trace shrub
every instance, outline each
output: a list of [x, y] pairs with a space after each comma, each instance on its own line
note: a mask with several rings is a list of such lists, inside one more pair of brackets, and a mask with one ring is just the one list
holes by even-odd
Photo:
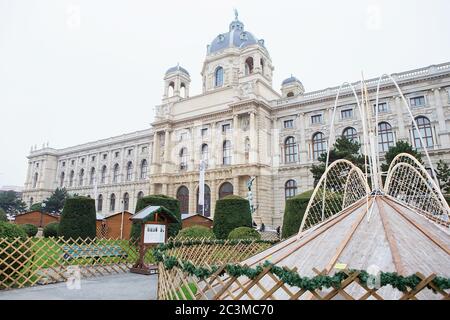
[[449, 205], [450, 205], [450, 194], [444, 194], [444, 196], [443, 194], [444, 198]]
[[[9, 277], [15, 278], [19, 275], [14, 271], [17, 269], [28, 259], [29, 253], [24, 246], [20, 247], [22, 243], [17, 241], [12, 244], [14, 245], [9, 245], [10, 242], [0, 242], [0, 270], [3, 272], [0, 272], [0, 289], [3, 281], [8, 281]], [[27, 235], [23, 229], [18, 225], [13, 224], [8, 222], [0, 222], [0, 238], [7, 238], [12, 239], [19, 238], [26, 239]]]
[[21, 227], [29, 237], [33, 237], [37, 234], [38, 230], [38, 229], [35, 225], [31, 224], [22, 224]]
[[215, 238], [213, 231], [211, 229], [204, 226], [196, 225], [180, 230], [176, 237], [176, 239], [194, 239], [192, 238], [200, 239], [204, 238], [208, 239], [212, 239]]
[[[169, 224], [168, 229], [168, 237], [172, 237], [176, 236], [178, 232], [181, 228], [181, 215], [179, 206], [179, 202], [177, 199], [164, 195], [151, 195], [142, 198], [138, 200], [135, 211], [136, 213], [150, 205], [157, 206], [163, 206], [174, 214], [177, 218], [179, 222]], [[141, 228], [140, 229], [141, 222], [133, 222], [131, 230], [131, 239], [136, 240], [140, 238]], [[153, 219], [153, 214], [148, 219], [149, 221]]]
[[42, 204], [41, 202], [37, 202], [39, 203], [35, 203], [30, 206], [30, 211], [41, 211], [41, 212], [43, 211]]
[[58, 235], [59, 222], [53, 222], [46, 225], [43, 230], [43, 234], [45, 238], [52, 237], [57, 237]]
[[229, 233], [228, 238], [229, 239], [244, 239], [259, 240], [262, 238], [261, 237], [260, 233], [256, 230], [252, 228], [246, 227], [239, 227], [234, 229]]
[[213, 231], [217, 239], [226, 239], [230, 232], [237, 227], [252, 227], [252, 222], [249, 201], [241, 197], [233, 195], [229, 195], [222, 199], [216, 201], [213, 227]]
[[62, 212], [58, 230], [58, 236], [62, 236], [66, 239], [70, 238], [75, 239], [80, 238], [84, 239], [88, 238], [93, 239], [96, 235], [96, 219], [95, 200], [87, 197], [77, 196], [79, 197], [68, 198], [66, 201]]
[[283, 221], [282, 231], [281, 238], [286, 238], [298, 233], [301, 223], [309, 201], [312, 195], [313, 189], [300, 194], [287, 200], [286, 202]]
[[8, 221], [6, 212], [0, 207], [0, 222], [6, 222]]

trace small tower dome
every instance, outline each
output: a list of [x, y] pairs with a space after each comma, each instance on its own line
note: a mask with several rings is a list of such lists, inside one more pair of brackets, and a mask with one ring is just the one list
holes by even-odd
[[165, 89], [163, 99], [173, 99], [178, 100], [189, 97], [189, 87], [191, 79], [188, 71], [184, 68], [178, 64], [175, 66], [170, 68], [166, 71], [164, 79], [165, 83]]
[[291, 75], [292, 76], [286, 79], [282, 82], [281, 87], [282, 97], [284, 98], [288, 98], [295, 97], [299, 95], [302, 95], [305, 91], [304, 87], [300, 80], [298, 80], [295, 76]]

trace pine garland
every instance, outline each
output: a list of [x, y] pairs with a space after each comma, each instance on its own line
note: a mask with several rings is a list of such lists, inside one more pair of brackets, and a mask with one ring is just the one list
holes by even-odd
[[[361, 283], [366, 283], [371, 276], [367, 271], [361, 270], [350, 269], [346, 272], [340, 271], [331, 276], [327, 275], [318, 275], [311, 277], [302, 277], [297, 273], [285, 267], [280, 267], [274, 264], [269, 261], [265, 261], [262, 265], [259, 265], [254, 268], [237, 264], [226, 264], [221, 273], [222, 274], [226, 273], [234, 277], [246, 276], [252, 280], [262, 273], [265, 268], [270, 268], [270, 271], [282, 281], [288, 285], [311, 291], [324, 288], [339, 288], [342, 282], [356, 272]], [[220, 240], [200, 241], [202, 240], [182, 241], [184, 242], [171, 242], [161, 245], [154, 249], [153, 256], [157, 262], [162, 262], [165, 268], [169, 270], [176, 267], [190, 275], [203, 279], [207, 278], [219, 270], [219, 266], [214, 265], [209, 268], [194, 265], [193, 263], [163, 254], [166, 250], [178, 247], [182, 245], [215, 244], [223, 244], [227, 241]], [[379, 276], [380, 282], [380, 287], [389, 285], [403, 292], [408, 288], [413, 289], [422, 281], [417, 275], [403, 276], [393, 272], [380, 272]], [[433, 285], [440, 290], [446, 290], [450, 289], [450, 278], [436, 276], [432, 281]], [[248, 244], [256, 242], [251, 240], [246, 241], [240, 240], [226, 242], [231, 245], [239, 242]], [[428, 287], [434, 291], [429, 285]]]

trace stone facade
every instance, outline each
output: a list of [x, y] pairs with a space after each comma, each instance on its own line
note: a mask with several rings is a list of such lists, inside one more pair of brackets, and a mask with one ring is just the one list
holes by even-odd
[[[257, 207], [254, 218], [256, 222], [275, 227], [281, 225], [286, 196], [305, 191], [313, 187], [313, 180], [309, 170], [316, 157], [326, 147], [333, 107], [338, 87], [306, 93], [301, 82], [293, 76], [285, 80], [279, 93], [272, 86], [273, 65], [263, 40], [258, 40], [236, 19], [230, 25], [229, 31], [216, 37], [208, 49], [202, 70], [203, 93], [189, 97], [190, 76], [186, 70], [178, 66], [169, 69], [164, 78], [164, 92], [162, 104], [155, 107], [155, 121], [149, 129], [64, 149], [57, 150], [48, 147], [32, 150], [29, 156], [29, 166], [23, 197], [29, 204], [43, 200], [57, 187], [64, 186], [71, 193], [91, 196], [102, 203], [101, 213], [108, 214], [124, 209], [134, 211], [138, 196], [160, 193], [181, 198], [184, 213], [202, 212], [197, 206], [197, 197], [200, 159], [207, 160], [206, 182], [209, 198], [205, 207], [206, 215], [213, 216], [215, 200], [231, 192], [243, 196], [247, 195], [246, 183], [250, 176], [257, 176], [253, 186], [253, 197]], [[399, 84], [418, 122], [424, 123], [421, 128], [427, 137], [428, 147], [433, 162], [443, 159], [450, 163], [450, 62], [391, 75]], [[415, 145], [411, 119], [394, 84], [384, 79], [381, 84], [379, 106], [380, 122], [385, 122], [380, 134], [385, 142], [380, 147], [387, 148], [400, 140], [406, 140]], [[335, 137], [344, 134], [356, 139], [362, 139], [361, 121], [354, 96], [347, 86], [341, 92], [335, 119]], [[377, 79], [368, 79], [367, 83], [371, 102], [375, 103]]]

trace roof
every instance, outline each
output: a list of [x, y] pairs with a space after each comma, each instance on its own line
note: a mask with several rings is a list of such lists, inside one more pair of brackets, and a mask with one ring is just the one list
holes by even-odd
[[209, 217], [207, 217], [201, 214], [197, 213], [194, 213], [190, 214], [182, 214], [182, 218], [180, 219], [184, 220], [197, 216], [198, 216], [207, 220], [213, 221], [213, 219]]
[[130, 219], [136, 221], [142, 221], [150, 219], [154, 213], [163, 214], [169, 221], [170, 222], [178, 222], [178, 220], [176, 216], [169, 210], [162, 206], [155, 206], [149, 205], [132, 216]]
[[117, 215], [121, 215], [123, 213], [127, 215], [133, 215], [133, 214], [127, 211], [119, 212], [117, 212], [110, 215], [104, 215], [100, 213], [97, 212], [96, 215], [96, 219], [99, 220], [108, 219]]
[[34, 211], [30, 211], [22, 213], [17, 214], [15, 217], [22, 216], [28, 214], [35, 213], [35, 212], [47, 215], [55, 218], [57, 218], [61, 217], [57, 214], [55, 214], [44, 212], [37, 210], [32, 210]]
[[241, 49], [251, 45], [258, 44], [264, 48], [264, 40], [259, 40], [250, 32], [244, 30], [244, 24], [240, 21], [236, 18], [236, 19], [230, 23], [228, 32], [219, 34], [211, 43], [208, 49], [208, 54], [214, 53], [228, 48], [233, 47]]
[[180, 71], [178, 72], [184, 73], [189, 76], [189, 72], [184, 68], [182, 67], [178, 64], [175, 66], [170, 68], [166, 71], [166, 75], [170, 73], [176, 72]]
[[[312, 269], [322, 270], [327, 269], [329, 274], [335, 273], [334, 267], [336, 263], [344, 264], [350, 269], [370, 270], [373, 266], [384, 272], [396, 272], [402, 275], [409, 275], [419, 272], [426, 275], [435, 274], [446, 277], [450, 277], [450, 233], [448, 229], [433, 222], [414, 210], [407, 207], [389, 196], [370, 196], [369, 204], [373, 202], [372, 211], [367, 210], [366, 198], [362, 199], [328, 220], [282, 242], [242, 262], [250, 266], [260, 264], [267, 260], [281, 267], [296, 268], [299, 274], [303, 276], [311, 276], [315, 275]], [[397, 299], [400, 292], [389, 289], [386, 295], [392, 299]], [[286, 293], [279, 289], [274, 296], [278, 299], [286, 298]], [[267, 276], [259, 281], [267, 288], [272, 280]], [[357, 296], [360, 288], [356, 287], [347, 291], [353, 296]]]
[[292, 76], [288, 78], [284, 80], [283, 79], [282, 86], [283, 86], [287, 84], [288, 84], [292, 83], [297, 82], [301, 84], [300, 80], [299, 80], [295, 77], [291, 75]]

